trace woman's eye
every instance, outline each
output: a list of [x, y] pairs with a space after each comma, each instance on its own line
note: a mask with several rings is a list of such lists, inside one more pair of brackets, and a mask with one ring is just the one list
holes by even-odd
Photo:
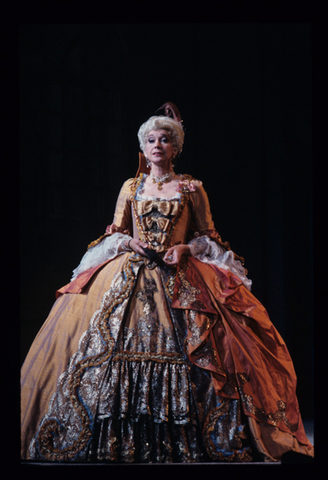
[[[160, 137], [159, 140], [160, 142], [165, 143], [165, 144], [170, 142], [170, 141], [169, 137], [165, 136], [164, 137]], [[149, 137], [147, 140], [148, 143], [153, 143], [155, 142], [155, 138], [153, 137]]]

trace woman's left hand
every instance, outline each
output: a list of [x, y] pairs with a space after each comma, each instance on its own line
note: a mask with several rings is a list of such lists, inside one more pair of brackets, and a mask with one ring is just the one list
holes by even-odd
[[176, 245], [172, 247], [168, 250], [163, 258], [164, 262], [170, 265], [174, 265], [179, 263], [183, 255], [190, 255], [190, 248], [188, 245], [180, 244], [181, 245]]

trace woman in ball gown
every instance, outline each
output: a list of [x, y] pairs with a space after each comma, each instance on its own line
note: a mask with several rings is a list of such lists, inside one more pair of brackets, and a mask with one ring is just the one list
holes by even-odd
[[31, 347], [22, 368], [21, 383], [22, 459], [44, 462], [132, 462], [147, 463], [279, 461], [284, 453], [291, 451], [313, 456], [313, 447], [306, 437], [296, 396], [296, 375], [285, 343], [271, 322], [265, 309], [250, 291], [251, 285], [242, 261], [220, 237], [213, 223], [208, 198], [201, 181], [190, 176], [175, 173], [174, 164], [183, 147], [184, 131], [178, 109], [170, 102], [161, 106], [165, 114], [153, 116], [140, 127], [138, 134], [141, 149], [138, 174], [123, 184], [118, 198], [113, 222], [99, 239], [91, 243], [68, 284], [58, 290], [56, 302]]

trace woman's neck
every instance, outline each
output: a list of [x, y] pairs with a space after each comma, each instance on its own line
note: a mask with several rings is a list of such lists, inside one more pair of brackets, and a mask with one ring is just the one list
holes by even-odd
[[153, 176], [160, 177], [161, 177], [171, 172], [173, 172], [173, 169], [171, 165], [168, 167], [164, 167], [157, 165], [152, 165], [151, 172], [150, 172]]

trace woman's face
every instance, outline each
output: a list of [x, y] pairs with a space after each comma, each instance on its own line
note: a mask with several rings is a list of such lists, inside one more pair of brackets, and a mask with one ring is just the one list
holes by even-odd
[[149, 132], [147, 139], [146, 147], [144, 151], [145, 155], [151, 163], [162, 166], [169, 166], [170, 162], [173, 158], [174, 148], [172, 143], [171, 138], [167, 130], [163, 129], [153, 130]]

